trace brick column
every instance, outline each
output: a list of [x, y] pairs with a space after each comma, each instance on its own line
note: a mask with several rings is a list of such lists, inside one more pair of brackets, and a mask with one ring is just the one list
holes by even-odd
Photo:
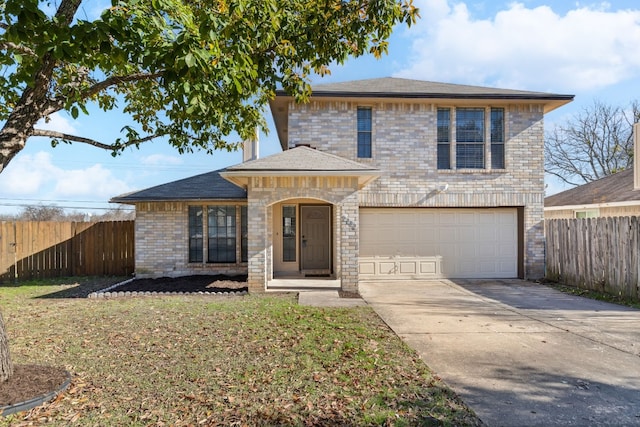
[[249, 196], [248, 201], [248, 287], [249, 293], [264, 293], [266, 289], [266, 271], [267, 255], [266, 251], [267, 247], [266, 234], [266, 230], [267, 212], [261, 200]]
[[343, 199], [341, 204], [340, 226], [341, 246], [337, 249], [341, 251], [340, 261], [341, 273], [341, 287], [343, 291], [352, 292], [358, 292], [358, 269], [359, 247], [359, 201], [357, 191]]

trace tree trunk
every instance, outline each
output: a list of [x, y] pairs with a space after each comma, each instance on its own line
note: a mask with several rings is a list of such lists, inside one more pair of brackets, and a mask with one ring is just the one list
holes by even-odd
[[4, 322], [3, 318], [0, 312], [0, 383], [7, 381], [13, 374], [13, 364], [10, 356], [8, 339], [7, 338]]

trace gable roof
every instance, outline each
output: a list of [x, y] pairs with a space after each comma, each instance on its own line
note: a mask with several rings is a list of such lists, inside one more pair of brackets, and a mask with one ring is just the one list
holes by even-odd
[[640, 190], [634, 190], [634, 178], [633, 167], [626, 170], [571, 189], [562, 192], [545, 198], [543, 203], [546, 208], [592, 205], [625, 202], [638, 202], [640, 205]]
[[114, 197], [109, 202], [130, 204], [141, 202], [170, 201], [223, 200], [246, 200], [247, 196], [246, 191], [221, 177], [220, 173], [223, 169], [198, 175], [183, 179]]
[[[435, 104], [442, 103], [450, 103], [456, 100], [469, 100], [478, 104], [491, 102], [514, 103], [533, 103], [542, 105], [545, 114], [574, 100], [574, 95], [527, 91], [445, 83], [389, 77], [313, 85], [311, 98], [340, 99], [350, 98], [355, 100], [394, 99], [427, 100]], [[289, 103], [294, 99], [283, 90], [276, 90], [276, 98], [270, 101], [270, 107], [282, 148], [286, 150], [288, 127], [288, 113]]]
[[290, 172], [303, 171], [305, 175], [311, 175], [315, 172], [338, 172], [343, 175], [348, 172], [377, 172], [377, 169], [366, 165], [331, 154], [305, 146], [299, 146], [280, 153], [275, 154], [262, 158], [242, 163], [226, 168], [224, 172], [229, 172], [240, 171], [244, 172], [255, 171]]
[[354, 176], [359, 178], [360, 184], [364, 185], [379, 176], [379, 170], [375, 168], [331, 154], [304, 146], [300, 146], [262, 158], [246, 162], [226, 168], [221, 174], [224, 178], [228, 179], [238, 185], [246, 185], [247, 178], [251, 176]]
[[[552, 100], [561, 99], [572, 100], [574, 95], [562, 95], [539, 92], [506, 89], [416, 80], [399, 78], [386, 77], [382, 78], [369, 79], [317, 85], [313, 87], [313, 96], [319, 97], [324, 96], [356, 97], [405, 98], [474, 99], [539, 99]], [[285, 95], [284, 91], [279, 91], [278, 94]]]

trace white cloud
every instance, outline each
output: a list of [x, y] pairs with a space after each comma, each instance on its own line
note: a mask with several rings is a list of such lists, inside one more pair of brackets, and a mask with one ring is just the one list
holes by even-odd
[[50, 114], [48, 122], [42, 119], [37, 123], [35, 127], [41, 129], [51, 130], [61, 132], [69, 134], [77, 134], [77, 130], [74, 126], [71, 120], [63, 115], [64, 114], [58, 112], [51, 115]]
[[0, 175], [0, 187], [6, 195], [17, 195], [28, 196], [36, 194], [39, 191], [49, 182], [51, 176], [59, 174], [60, 170], [54, 166], [51, 161], [52, 154], [42, 151], [32, 155], [26, 154], [17, 156], [12, 161]]
[[182, 159], [176, 156], [172, 156], [161, 154], [153, 154], [141, 158], [139, 162], [145, 165], [155, 166], [160, 165], [160, 166], [171, 165], [180, 165], [184, 162]]
[[15, 196], [46, 199], [71, 198], [75, 197], [90, 200], [107, 200], [115, 195], [132, 190], [123, 180], [119, 179], [108, 169], [99, 164], [92, 165], [86, 168], [66, 170], [54, 165], [52, 161], [52, 155], [47, 152], [41, 151], [34, 154], [19, 154], [0, 175], [0, 187], [4, 196]]
[[410, 66], [396, 75], [411, 78], [549, 91], [574, 91], [596, 89], [623, 81], [640, 73], [640, 10], [609, 11], [605, 3], [595, 7], [579, 6], [561, 15], [548, 6], [528, 8], [521, 3], [513, 3], [486, 20], [475, 18], [463, 2], [451, 6], [446, 0], [424, 0], [417, 2], [423, 17], [412, 32], [415, 38], [412, 44]]
[[124, 182], [114, 177], [111, 170], [105, 169], [101, 164], [97, 164], [84, 169], [68, 170], [56, 178], [55, 193], [59, 195], [68, 197], [81, 196], [86, 197], [91, 196], [95, 198], [106, 199], [130, 190], [129, 186]]

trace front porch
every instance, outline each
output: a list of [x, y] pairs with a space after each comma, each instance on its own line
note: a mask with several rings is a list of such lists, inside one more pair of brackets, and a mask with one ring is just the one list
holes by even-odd
[[299, 147], [265, 158], [251, 161], [229, 168], [222, 173], [223, 177], [247, 190], [248, 214], [247, 240], [248, 244], [248, 282], [249, 292], [261, 292], [284, 287], [289, 289], [303, 287], [339, 289], [346, 292], [357, 293], [358, 280], [359, 190], [378, 176], [377, 170], [361, 164], [306, 147]]

